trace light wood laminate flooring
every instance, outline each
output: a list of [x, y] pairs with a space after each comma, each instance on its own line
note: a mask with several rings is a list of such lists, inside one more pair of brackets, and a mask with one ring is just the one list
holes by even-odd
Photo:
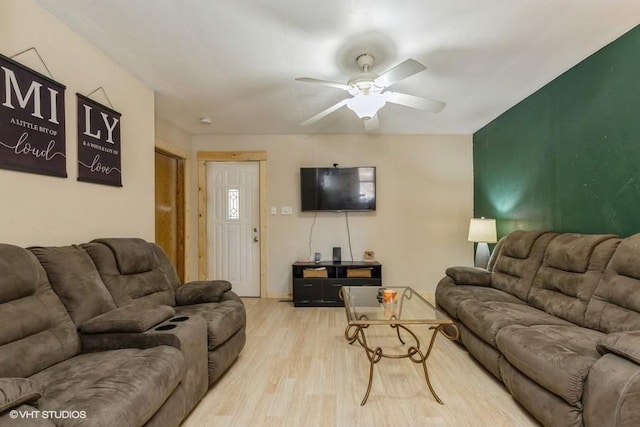
[[[344, 337], [346, 318], [343, 308], [294, 308], [291, 303], [270, 299], [244, 299], [247, 311], [247, 342], [238, 359], [225, 375], [215, 384], [183, 423], [183, 427], [220, 426], [342, 426], [346, 427], [401, 426], [474, 426], [539, 426], [537, 422], [515, 402], [500, 382], [484, 369], [459, 345], [439, 335], [428, 363], [431, 382], [445, 405], [438, 405], [427, 388], [421, 366], [406, 359], [398, 360], [384, 359], [375, 366], [372, 390], [365, 407], [360, 406], [368, 381], [369, 363], [364, 351], [357, 343], [349, 345]], [[399, 347], [392, 328], [379, 326], [367, 332], [367, 338]], [[425, 325], [412, 328], [421, 340], [423, 349], [427, 346], [432, 332]]]

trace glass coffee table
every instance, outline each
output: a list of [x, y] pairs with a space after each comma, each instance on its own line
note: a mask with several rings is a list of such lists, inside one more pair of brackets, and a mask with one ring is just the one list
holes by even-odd
[[[368, 387], [360, 406], [366, 404], [372, 385], [374, 365], [384, 358], [395, 359], [407, 358], [414, 362], [422, 365], [426, 382], [433, 396], [438, 403], [443, 404], [433, 388], [430, 380], [426, 361], [430, 355], [438, 333], [442, 333], [447, 339], [456, 340], [459, 336], [459, 330], [452, 320], [438, 310], [410, 287], [348, 286], [343, 286], [340, 295], [344, 302], [348, 324], [345, 330], [345, 337], [350, 345], [357, 341], [363, 347], [370, 362]], [[369, 327], [383, 325], [395, 329], [397, 337], [403, 347], [404, 353], [387, 353], [380, 346], [373, 348], [367, 343], [366, 331]], [[421, 349], [421, 344], [416, 334], [408, 328], [412, 325], [430, 325], [429, 329], [433, 330], [429, 346], [425, 351]], [[403, 336], [410, 339], [407, 344]]]

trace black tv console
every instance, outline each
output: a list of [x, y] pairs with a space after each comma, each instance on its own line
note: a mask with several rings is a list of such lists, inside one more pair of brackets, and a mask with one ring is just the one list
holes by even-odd
[[297, 262], [292, 265], [293, 291], [293, 301], [295, 307], [318, 307], [325, 306], [336, 307], [345, 306], [339, 295], [339, 291], [342, 286], [382, 286], [382, 265], [378, 262], [350, 262], [346, 261], [341, 263], [325, 262]]

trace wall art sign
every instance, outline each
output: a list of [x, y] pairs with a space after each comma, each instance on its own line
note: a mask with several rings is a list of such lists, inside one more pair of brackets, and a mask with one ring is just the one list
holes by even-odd
[[0, 54], [0, 168], [63, 177], [67, 177], [65, 143], [65, 115], [64, 96], [65, 86]]
[[121, 164], [121, 153], [120, 120], [121, 114], [80, 94], [77, 94], [78, 152], [78, 180], [122, 187]]

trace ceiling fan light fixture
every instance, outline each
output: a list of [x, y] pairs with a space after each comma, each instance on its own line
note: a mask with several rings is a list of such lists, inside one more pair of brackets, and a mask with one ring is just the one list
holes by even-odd
[[373, 55], [364, 53], [356, 58], [356, 62], [362, 73], [352, 77], [346, 84], [306, 77], [295, 78], [298, 81], [319, 84], [347, 91], [352, 96], [342, 100], [301, 123], [301, 126], [306, 126], [316, 122], [340, 109], [345, 106], [352, 110], [359, 118], [363, 119], [367, 132], [376, 129], [379, 124], [377, 112], [388, 103], [397, 104], [416, 109], [432, 112], [439, 112], [444, 108], [445, 103], [398, 92], [388, 91], [387, 89], [399, 82], [425, 70], [426, 66], [413, 59], [408, 59], [379, 75], [371, 71], [374, 64]]
[[385, 97], [379, 93], [370, 93], [368, 94], [357, 94], [346, 102], [347, 107], [357, 114], [357, 116], [362, 119], [367, 119], [371, 118], [377, 114], [378, 110], [382, 108], [386, 103]]

